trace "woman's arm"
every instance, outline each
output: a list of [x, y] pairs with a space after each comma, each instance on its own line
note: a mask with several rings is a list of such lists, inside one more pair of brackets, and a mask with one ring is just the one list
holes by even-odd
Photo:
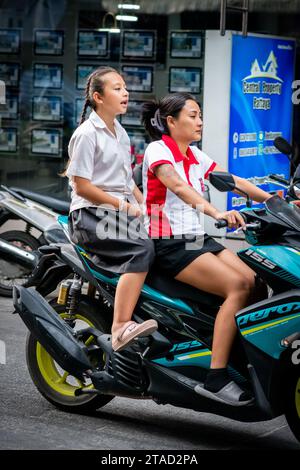
[[245, 224], [241, 215], [236, 211], [219, 212], [216, 208], [205, 199], [192, 187], [187, 184], [179, 175], [171, 164], [163, 164], [154, 168], [155, 175], [163, 184], [187, 204], [191, 205], [193, 208], [206, 214], [217, 220], [226, 219], [230, 228]]
[[[263, 202], [273, 196], [268, 193], [262, 190], [247, 180], [243, 178], [239, 177], [235, 175], [232, 175], [236, 184], [237, 187], [248, 194], [250, 198], [257, 202]], [[225, 171], [223, 168], [218, 165], [217, 164], [213, 171]], [[237, 190], [232, 191], [235, 193], [243, 196], [244, 195]]]

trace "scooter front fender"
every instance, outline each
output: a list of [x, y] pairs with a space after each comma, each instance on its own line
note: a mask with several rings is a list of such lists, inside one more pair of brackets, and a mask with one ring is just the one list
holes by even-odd
[[29, 330], [57, 363], [65, 370], [76, 377], [81, 378], [84, 372], [92, 368], [92, 365], [87, 354], [87, 348], [75, 338], [74, 332], [39, 293], [32, 288], [26, 288], [19, 286], [14, 286], [13, 293], [13, 303], [16, 311], [20, 316]]

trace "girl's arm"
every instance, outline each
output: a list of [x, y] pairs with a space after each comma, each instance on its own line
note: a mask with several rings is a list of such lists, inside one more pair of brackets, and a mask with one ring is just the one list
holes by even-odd
[[193, 208], [206, 214], [217, 220], [226, 219], [230, 228], [236, 227], [240, 225], [244, 226], [245, 224], [244, 220], [240, 214], [236, 211], [219, 212], [214, 206], [207, 201], [192, 187], [187, 184], [179, 175], [171, 164], [163, 164], [154, 168], [155, 175], [163, 184], [187, 204], [191, 205]]
[[[91, 181], [85, 178], [77, 176], [73, 176], [72, 179], [73, 179], [74, 189], [77, 195], [89, 201], [93, 204], [97, 205], [104, 204], [110, 205], [117, 209], [121, 208], [120, 207], [120, 199], [112, 196], [106, 192], [91, 183]], [[138, 216], [141, 214], [141, 210], [130, 204], [124, 201], [123, 205], [122, 210], [130, 213], [130, 215]]]
[[[236, 184], [237, 187], [247, 193], [250, 197], [252, 199], [257, 202], [263, 202], [273, 196], [268, 193], [260, 189], [256, 186], [245, 179], [234, 175], [232, 175]], [[214, 171], [225, 171], [223, 168], [218, 165], [216, 165], [214, 169]], [[232, 191], [237, 194], [242, 195], [244, 195], [237, 190]]]

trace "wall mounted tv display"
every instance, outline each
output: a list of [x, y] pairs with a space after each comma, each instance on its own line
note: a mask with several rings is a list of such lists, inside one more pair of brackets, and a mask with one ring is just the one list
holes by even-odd
[[51, 88], [58, 89], [62, 88], [62, 78], [63, 68], [61, 64], [55, 64], [35, 63], [34, 66], [34, 73], [33, 86], [36, 88]]
[[21, 34], [21, 30], [15, 29], [0, 29], [0, 53], [11, 54], [17, 54], [20, 52]]
[[19, 115], [19, 99], [18, 95], [7, 90], [6, 95], [6, 102], [0, 112], [0, 117], [3, 119], [18, 119]]
[[108, 57], [108, 33], [104, 31], [80, 30], [78, 33], [77, 49], [77, 53], [79, 57]]
[[0, 80], [4, 82], [6, 86], [9, 86], [16, 87], [19, 85], [20, 71], [20, 67], [18, 63], [8, 62], [1, 62], [0, 65]]
[[200, 58], [202, 55], [202, 31], [175, 31], [171, 32], [170, 41], [170, 53], [172, 58]]
[[61, 131], [58, 129], [33, 129], [31, 136], [31, 150], [32, 154], [39, 154], [51, 156], [56, 157], [61, 157], [61, 147], [60, 143], [61, 139]]
[[35, 30], [34, 51], [35, 55], [53, 55], [57, 56], [63, 54], [64, 42], [64, 31], [48, 30]]
[[150, 67], [144, 66], [123, 66], [122, 69], [127, 87], [128, 91], [148, 93], [152, 91], [153, 76], [153, 68], [149, 66]]
[[122, 54], [124, 58], [131, 58], [154, 59], [155, 57], [155, 31], [132, 31], [128, 30], [123, 32], [122, 41]]
[[88, 76], [97, 68], [95, 65], [87, 64], [85, 65], [77, 65], [76, 78], [76, 85], [77, 89], [85, 89], [86, 87]]
[[188, 92], [196, 94], [199, 94], [201, 90], [201, 70], [202, 69], [198, 68], [171, 67], [169, 74], [169, 92]]
[[42, 121], [49, 121], [56, 122], [61, 120], [62, 116], [62, 98], [55, 96], [34, 96], [32, 99], [32, 119]]
[[17, 150], [17, 129], [15, 128], [1, 128], [0, 131], [0, 152], [3, 152], [8, 153], [6, 152], [15, 153]]
[[143, 101], [136, 101], [130, 100], [128, 104], [128, 106], [126, 114], [120, 116], [122, 125], [135, 126], [142, 126], [141, 117], [141, 116]]

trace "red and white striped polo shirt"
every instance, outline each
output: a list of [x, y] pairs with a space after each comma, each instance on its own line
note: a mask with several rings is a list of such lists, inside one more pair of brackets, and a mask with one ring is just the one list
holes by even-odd
[[204, 181], [217, 164], [209, 157], [195, 146], [189, 146], [187, 153], [187, 158], [182, 155], [176, 142], [169, 136], [163, 135], [161, 140], [150, 143], [145, 152], [143, 164], [143, 184], [146, 207], [145, 225], [150, 237], [157, 238], [164, 236], [188, 234], [200, 235], [204, 233], [203, 229], [200, 224], [200, 220], [198, 212], [187, 204], [166, 187], [153, 173], [153, 169], [162, 164], [171, 164], [182, 178], [201, 195], [203, 195], [204, 189]]

